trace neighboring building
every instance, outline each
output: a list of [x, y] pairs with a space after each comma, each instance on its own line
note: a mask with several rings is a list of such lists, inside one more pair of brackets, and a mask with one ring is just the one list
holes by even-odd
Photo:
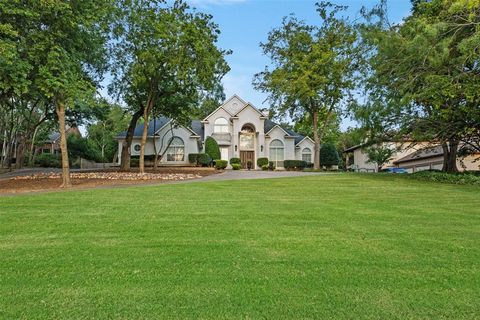
[[[384, 147], [389, 147], [394, 151], [390, 160], [383, 165], [381, 169], [396, 167], [404, 168], [410, 173], [423, 170], [429, 170], [436, 169], [441, 170], [443, 165], [443, 150], [441, 146], [433, 146], [428, 142], [421, 142], [417, 143], [406, 141], [408, 142], [386, 142], [381, 145]], [[347, 149], [343, 152], [353, 154], [353, 165], [350, 166], [350, 169], [362, 172], [376, 172], [376, 165], [372, 163], [368, 163], [368, 157], [365, 148], [366, 146], [362, 144]], [[467, 170], [479, 170], [480, 161], [473, 161], [480, 156], [479, 154], [457, 159], [457, 167], [460, 171]]]
[[[44, 153], [59, 154], [61, 153], [60, 146], [60, 133], [58, 132], [54, 132], [48, 135], [48, 137], [44, 144], [36, 148], [36, 153], [39, 154]], [[71, 127], [67, 127], [66, 131], [67, 137], [72, 134], [81, 137], [81, 133], [78, 128], [79, 127], [73, 126]]]
[[[394, 161], [404, 157], [409, 154], [425, 147], [428, 143], [398, 142], [384, 142], [381, 146], [385, 148], [388, 147], [393, 151], [391, 159], [382, 166], [383, 169], [391, 167], [395, 167]], [[365, 151], [366, 145], [364, 144], [360, 144], [344, 150], [345, 153], [349, 154], [353, 154], [353, 165], [350, 166], [349, 169], [362, 172], [375, 172], [377, 169], [376, 164], [368, 162], [368, 158], [366, 150]], [[374, 147], [379, 145], [373, 145]]]
[[[241, 159], [242, 166], [246, 167], [247, 161], [251, 160], [256, 168], [256, 159], [266, 157], [271, 161], [275, 162], [277, 168], [283, 168], [283, 160], [304, 160], [308, 162], [313, 162], [313, 141], [309, 138], [296, 133], [275, 123], [251, 104], [234, 95], [209, 115], [202, 120], [192, 120], [190, 127], [178, 126], [172, 126], [172, 120], [164, 117], [150, 121], [145, 149], [145, 156], [151, 156], [155, 154], [155, 147], [158, 154], [162, 154], [173, 134], [173, 140], [165, 155], [159, 162], [163, 165], [188, 165], [188, 154], [203, 152], [204, 140], [209, 136], [213, 137], [219, 145], [222, 159], [229, 160], [234, 157]], [[130, 152], [134, 156], [140, 154], [140, 143], [144, 125], [138, 125], [135, 130]], [[118, 141], [119, 155], [126, 135], [126, 131], [117, 136]]]
[[[441, 170], [443, 166], [443, 148], [440, 146], [435, 146], [433, 147], [427, 147], [411, 153], [404, 157], [394, 161], [395, 166], [405, 168], [410, 173], [426, 170]], [[480, 170], [480, 161], [474, 161], [480, 157], [480, 153], [475, 155], [471, 155], [464, 158], [457, 158], [457, 167], [459, 171], [476, 171]]]

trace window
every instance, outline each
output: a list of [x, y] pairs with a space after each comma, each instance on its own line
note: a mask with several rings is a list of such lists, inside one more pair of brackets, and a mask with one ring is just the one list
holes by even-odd
[[184, 161], [184, 141], [179, 137], [173, 137], [169, 147], [168, 146], [167, 153], [167, 161], [173, 162], [177, 162]]
[[240, 149], [243, 150], [254, 150], [255, 148], [255, 129], [249, 124], [245, 124], [242, 128], [241, 132], [240, 133]]
[[306, 163], [311, 163], [312, 161], [312, 153], [310, 148], [303, 148], [302, 151], [302, 160], [308, 162]]
[[139, 152], [140, 152], [141, 148], [140, 144], [136, 144], [135, 146], [134, 144], [134, 151]]
[[273, 140], [270, 144], [270, 151], [269, 149], [270, 155], [270, 161], [274, 162], [276, 167], [283, 167], [284, 153], [284, 146], [283, 142], [277, 139]]
[[214, 133], [229, 133], [229, 125], [228, 121], [224, 118], [219, 118], [215, 120], [214, 125]]

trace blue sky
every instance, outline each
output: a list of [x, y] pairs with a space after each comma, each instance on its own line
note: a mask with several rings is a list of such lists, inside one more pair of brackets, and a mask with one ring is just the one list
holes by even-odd
[[[259, 43], [266, 41], [268, 32], [272, 29], [280, 25], [283, 17], [293, 13], [299, 18], [311, 24], [319, 23], [319, 19], [314, 7], [317, 1], [303, 0], [189, 0], [189, 3], [200, 11], [211, 14], [215, 22], [219, 25], [221, 32], [219, 43], [221, 48], [234, 50], [232, 54], [226, 58], [232, 70], [225, 77], [223, 81], [227, 98], [235, 93], [258, 107], [269, 107], [264, 101], [267, 95], [255, 90], [251, 84], [254, 74], [259, 72], [270, 62], [262, 54]], [[410, 0], [390, 0], [388, 4], [389, 18], [390, 22], [399, 22], [410, 13]], [[357, 16], [362, 6], [372, 7], [379, 1], [373, 0], [330, 0], [331, 2], [349, 6], [347, 13], [353, 20]], [[346, 118], [342, 124], [343, 129], [353, 124]]]

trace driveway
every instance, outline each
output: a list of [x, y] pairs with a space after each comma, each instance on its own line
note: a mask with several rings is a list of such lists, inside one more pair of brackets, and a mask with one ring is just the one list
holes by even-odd
[[207, 176], [200, 179], [193, 180], [189, 181], [182, 181], [182, 183], [188, 182], [201, 181], [217, 181], [232, 180], [255, 179], [266, 179], [275, 178], [292, 177], [307, 176], [325, 174], [320, 172], [309, 172], [287, 171], [255, 171], [257, 170], [248, 171], [240, 170], [236, 171], [230, 170], [226, 170], [225, 172], [218, 174]]

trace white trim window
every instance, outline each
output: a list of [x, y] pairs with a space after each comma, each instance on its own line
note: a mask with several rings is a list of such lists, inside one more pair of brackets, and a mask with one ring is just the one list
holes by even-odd
[[170, 162], [183, 162], [185, 158], [185, 154], [184, 150], [185, 150], [184, 142], [180, 137], [174, 136], [176, 137], [173, 137], [170, 145], [167, 150], [167, 161]]
[[269, 155], [269, 160], [274, 162], [276, 167], [283, 167], [284, 155], [284, 145], [282, 141], [277, 139], [274, 140], [270, 142], [269, 151], [270, 157]]
[[228, 121], [224, 118], [217, 118], [214, 123], [214, 133], [229, 133], [229, 125]]
[[311, 163], [312, 161], [312, 152], [310, 148], [306, 147], [304, 148], [303, 148], [301, 153], [302, 159], [302, 161], [306, 161], [307, 163]]

